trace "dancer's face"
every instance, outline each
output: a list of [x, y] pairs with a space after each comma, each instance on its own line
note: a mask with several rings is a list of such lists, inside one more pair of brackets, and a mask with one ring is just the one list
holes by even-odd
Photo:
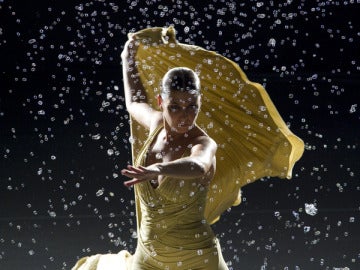
[[169, 127], [174, 131], [178, 133], [185, 133], [194, 127], [199, 110], [201, 105], [200, 96], [199, 94], [187, 92], [177, 91], [171, 91], [165, 98], [159, 97], [159, 104], [163, 112], [163, 117]]

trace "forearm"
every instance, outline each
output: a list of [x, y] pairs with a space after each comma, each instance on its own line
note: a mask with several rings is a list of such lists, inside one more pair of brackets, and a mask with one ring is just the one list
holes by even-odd
[[142, 102], [147, 103], [147, 98], [145, 90], [143, 86], [138, 72], [136, 60], [135, 58], [136, 50], [134, 42], [130, 43], [126, 43], [124, 51], [122, 55], [122, 66], [124, 85], [124, 91], [127, 108], [131, 103], [136, 102], [140, 103]]
[[183, 178], [185, 179], [203, 177], [209, 169], [204, 163], [197, 159], [192, 157], [181, 158], [173, 161], [153, 164], [154, 166], [158, 168], [160, 175], [168, 176], [178, 178]]
[[[155, 163], [145, 167], [140, 165], [136, 167], [129, 165], [121, 171], [122, 174], [132, 179], [123, 183], [127, 186], [130, 186], [147, 180], [157, 179], [159, 175], [185, 179], [192, 179], [197, 178], [206, 179], [214, 171], [216, 162], [215, 158], [216, 146], [215, 142], [211, 140], [207, 140], [200, 145], [194, 146], [192, 150], [193, 154], [192, 156], [185, 157], [171, 161]], [[203, 147], [207, 148], [204, 151]]]

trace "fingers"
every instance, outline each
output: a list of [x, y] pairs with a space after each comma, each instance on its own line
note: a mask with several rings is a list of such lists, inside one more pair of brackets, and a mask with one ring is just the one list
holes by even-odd
[[135, 167], [131, 165], [128, 165], [127, 167], [128, 169], [138, 173], [142, 173], [145, 172], [145, 167], [139, 166], [140, 167]]
[[124, 184], [126, 187], [130, 187], [138, 183], [145, 181], [146, 180], [142, 180], [134, 178], [135, 179], [129, 180], [124, 182]]
[[137, 33], [128, 33], [128, 35], [127, 35], [129, 40], [134, 40], [138, 38], [138, 37]]
[[121, 170], [121, 174], [133, 179], [124, 182], [125, 187], [130, 187], [140, 182], [145, 181], [147, 180], [141, 177], [143, 177], [145, 173], [144, 170], [141, 169], [133, 166], [128, 164], [127, 169], [125, 169]]
[[130, 178], [132, 178], [133, 179], [124, 182], [124, 185], [128, 187], [144, 181], [148, 181], [152, 176], [154, 174], [153, 172], [148, 170], [146, 167], [142, 166], [135, 167], [131, 165], [128, 165], [126, 169], [121, 170], [121, 174]]
[[139, 182], [138, 179], [133, 179], [131, 180], [125, 181], [124, 184], [126, 187], [130, 187]]
[[140, 173], [137, 173], [124, 169], [121, 171], [121, 174], [130, 178], [134, 178], [140, 175], [138, 174]]
[[127, 169], [125, 169], [121, 170], [121, 173], [124, 174], [134, 174], [138, 173], [137, 174], [145, 172], [142, 170], [137, 168], [130, 165], [129, 166], [128, 164]]

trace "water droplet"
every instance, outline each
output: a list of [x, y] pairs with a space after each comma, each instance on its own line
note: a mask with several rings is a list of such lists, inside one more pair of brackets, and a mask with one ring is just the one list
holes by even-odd
[[316, 204], [311, 204], [305, 203], [305, 211], [308, 215], [315, 216], [317, 214], [318, 210], [315, 205]]
[[101, 189], [96, 192], [96, 196], [99, 197], [103, 195], [104, 193], [104, 189]]

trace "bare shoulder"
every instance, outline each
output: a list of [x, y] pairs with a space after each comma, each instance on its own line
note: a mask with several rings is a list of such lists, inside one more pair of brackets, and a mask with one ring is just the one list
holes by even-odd
[[217, 149], [217, 143], [204, 131], [200, 128], [198, 126], [195, 135], [192, 140], [192, 144], [195, 146], [196, 145], [201, 145], [201, 146], [209, 149], [210, 150], [215, 152]]

